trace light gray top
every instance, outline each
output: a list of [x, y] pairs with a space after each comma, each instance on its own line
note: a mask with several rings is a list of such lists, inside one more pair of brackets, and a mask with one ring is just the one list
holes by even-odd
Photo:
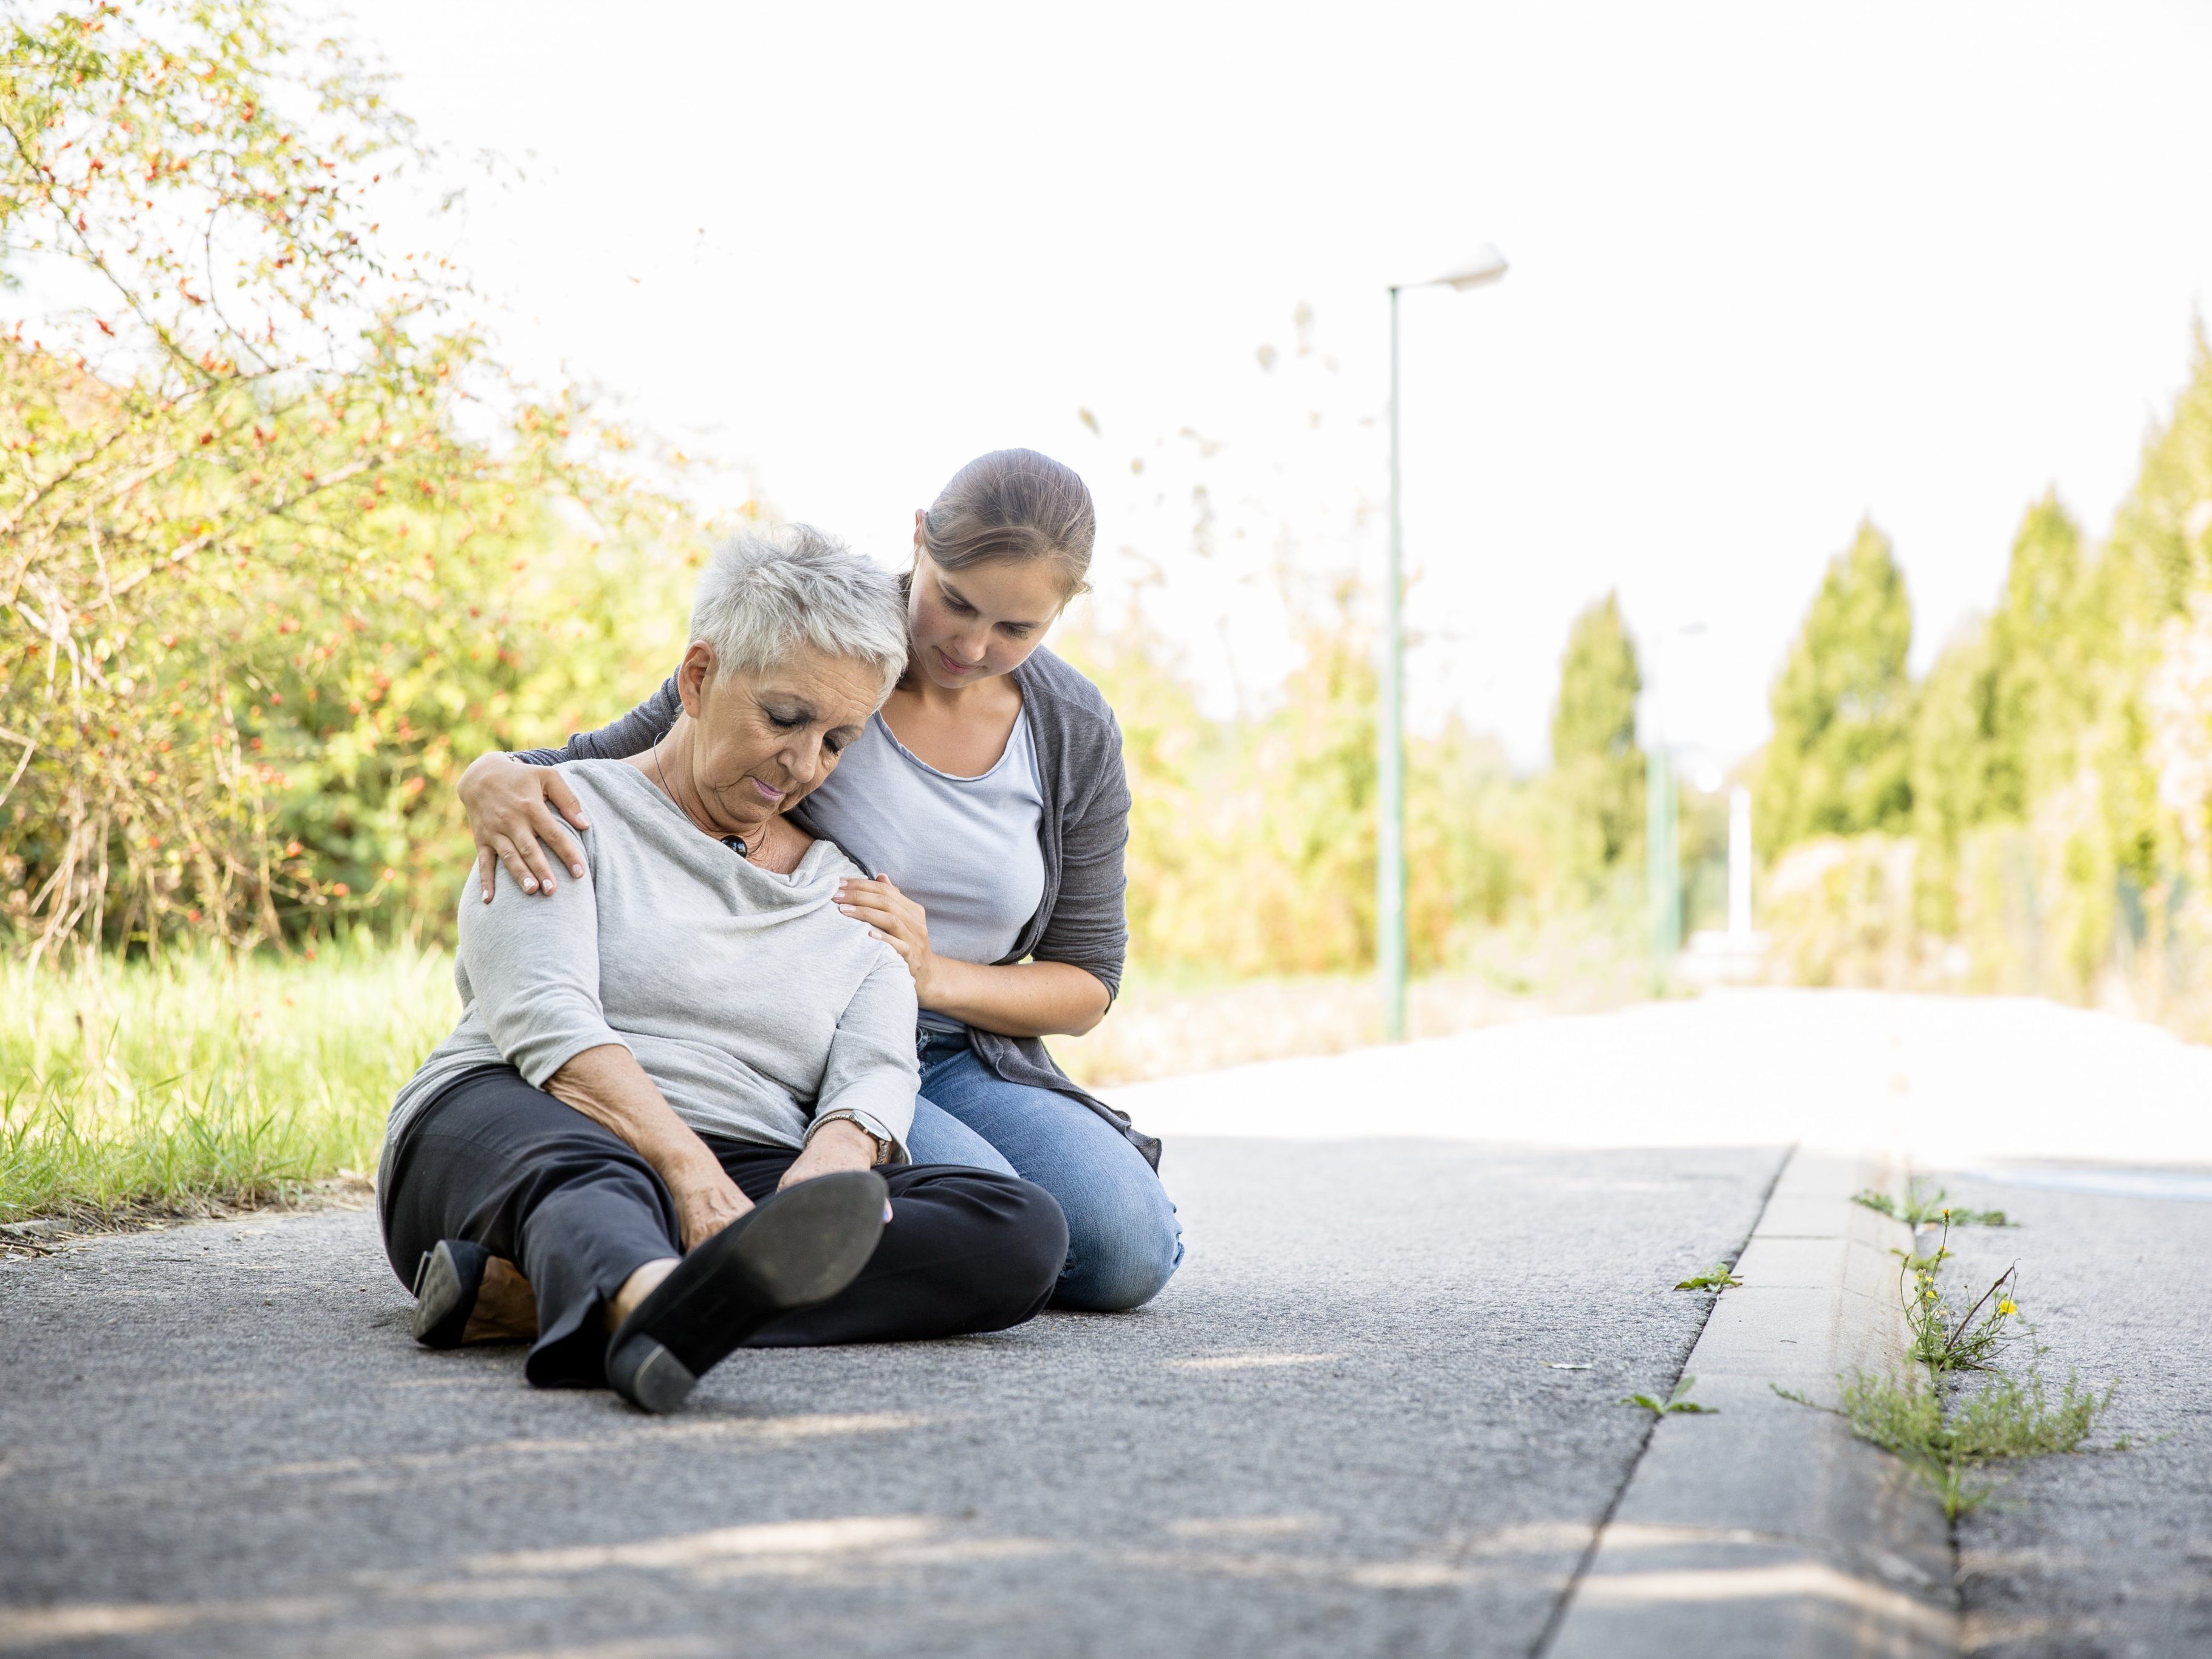
[[547, 896], [524, 896], [501, 870], [492, 903], [482, 903], [473, 876], [463, 885], [455, 979], [465, 1006], [461, 1022], [398, 1095], [387, 1127], [386, 1163], [401, 1130], [437, 1093], [471, 1070], [507, 1062], [538, 1087], [580, 1052], [611, 1042], [627, 1046], [679, 1117], [693, 1129], [761, 1145], [798, 1148], [817, 1113], [853, 1109], [903, 1147], [918, 1085], [914, 982], [902, 958], [832, 902], [839, 880], [860, 873], [831, 842], [817, 840], [789, 878], [758, 868], [699, 829], [645, 775], [619, 761], [583, 761], [562, 766], [592, 825], [579, 834], [587, 874]]
[[[835, 794], [817, 791], [808, 814], [816, 831], [833, 840], [873, 875], [888, 873], [901, 890], [927, 910], [931, 948], [945, 958], [988, 964], [1005, 960], [1041, 901], [1046, 882], [1038, 832], [1043, 799], [1033, 738], [1025, 710], [1018, 714], [999, 761], [979, 775], [962, 776], [934, 769], [906, 749], [878, 713], [839, 759]], [[925, 1028], [958, 1032], [961, 1022], [924, 1010], [919, 1018]]]

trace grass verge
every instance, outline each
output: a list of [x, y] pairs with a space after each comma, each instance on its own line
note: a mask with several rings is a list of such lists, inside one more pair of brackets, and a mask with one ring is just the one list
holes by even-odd
[[325, 947], [314, 959], [172, 957], [161, 964], [94, 963], [66, 971], [8, 964], [0, 972], [0, 1223], [57, 1214], [94, 1221], [139, 1212], [183, 1213], [282, 1200], [316, 1180], [372, 1169], [392, 1095], [459, 1016], [448, 955], [406, 946]]
[[[301, 1185], [373, 1165], [392, 1095], [459, 1016], [449, 953], [356, 940], [306, 957], [172, 957], [158, 966], [102, 958], [64, 971], [0, 962], [0, 1224], [58, 1214], [91, 1222], [138, 1212], [185, 1212], [286, 1200]], [[1382, 1018], [1371, 975], [1321, 975], [1240, 982], [1133, 974], [1110, 1018], [1089, 1036], [1052, 1040], [1054, 1051], [1077, 1079], [1095, 1087], [1289, 1055], [1334, 1052], [1376, 1040]], [[1436, 1036], [1550, 1014], [1616, 1006], [1644, 995], [1643, 956], [1596, 925], [1490, 932], [1455, 973], [1417, 980], [1409, 990], [1414, 1035]]]

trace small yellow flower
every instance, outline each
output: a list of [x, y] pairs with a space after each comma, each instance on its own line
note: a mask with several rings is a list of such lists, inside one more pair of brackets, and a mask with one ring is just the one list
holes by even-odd
[[2008, 1297], [1998, 1301], [1996, 1311], [2002, 1316], [2009, 1316], [2017, 1312], [2016, 1304]]

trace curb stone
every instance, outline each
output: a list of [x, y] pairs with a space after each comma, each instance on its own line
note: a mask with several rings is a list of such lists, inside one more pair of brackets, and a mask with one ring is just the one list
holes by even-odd
[[1850, 1201], [1855, 1191], [1898, 1186], [1905, 1170], [1889, 1159], [1797, 1149], [1790, 1158], [1735, 1268], [1744, 1285], [1721, 1294], [1683, 1370], [1698, 1379], [1692, 1397], [1720, 1414], [1662, 1416], [1577, 1583], [1544, 1659], [1617, 1659], [1692, 1655], [1705, 1659], [1782, 1659], [1784, 1656], [1951, 1659], [1960, 1649], [1949, 1532], [1939, 1505], [1899, 1461], [1852, 1437], [1842, 1419], [1779, 1398], [1771, 1384], [1832, 1402], [1841, 1375], [1893, 1372], [1903, 1365], [1908, 1331], [1897, 1294], [1898, 1251], [1912, 1243], [1907, 1226]]

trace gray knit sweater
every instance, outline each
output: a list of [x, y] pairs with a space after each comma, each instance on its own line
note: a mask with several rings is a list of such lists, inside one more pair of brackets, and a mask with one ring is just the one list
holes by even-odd
[[837, 884], [860, 872], [831, 842], [817, 841], [788, 878], [755, 866], [700, 830], [644, 775], [622, 762], [583, 762], [563, 767], [593, 826], [580, 835], [587, 875], [544, 896], [525, 897], [502, 869], [488, 906], [472, 878], [464, 884], [455, 976], [465, 1007], [460, 1023], [398, 1093], [388, 1122], [386, 1159], [416, 1114], [463, 1076], [506, 1062], [537, 1087], [580, 1052], [612, 1043], [627, 1047], [679, 1118], [696, 1130], [757, 1145], [797, 1148], [819, 1111], [849, 1109], [904, 1146], [917, 1087], [913, 978], [897, 953], [833, 903]]
[[[1118, 725], [1106, 699], [1085, 676], [1048, 650], [1040, 647], [1012, 672], [1031, 726], [1044, 803], [1038, 833], [1046, 875], [1042, 901], [1000, 965], [1029, 959], [1066, 963], [1091, 973], [1113, 997], [1118, 991], [1127, 946], [1124, 860], [1130, 804]], [[1006, 1081], [1051, 1090], [1077, 1098], [1115, 1126], [1158, 1168], [1159, 1142], [1135, 1130], [1127, 1117], [1067, 1079], [1040, 1040], [970, 1029], [970, 1044], [987, 1068]], [[520, 751], [516, 757], [535, 764], [624, 757], [646, 751], [672, 728], [681, 708], [673, 678], [637, 708], [598, 731], [574, 735], [562, 748]], [[803, 802], [792, 814], [794, 822], [817, 835]], [[818, 792], [827, 795], [839, 787], [842, 775], [833, 772]]]

